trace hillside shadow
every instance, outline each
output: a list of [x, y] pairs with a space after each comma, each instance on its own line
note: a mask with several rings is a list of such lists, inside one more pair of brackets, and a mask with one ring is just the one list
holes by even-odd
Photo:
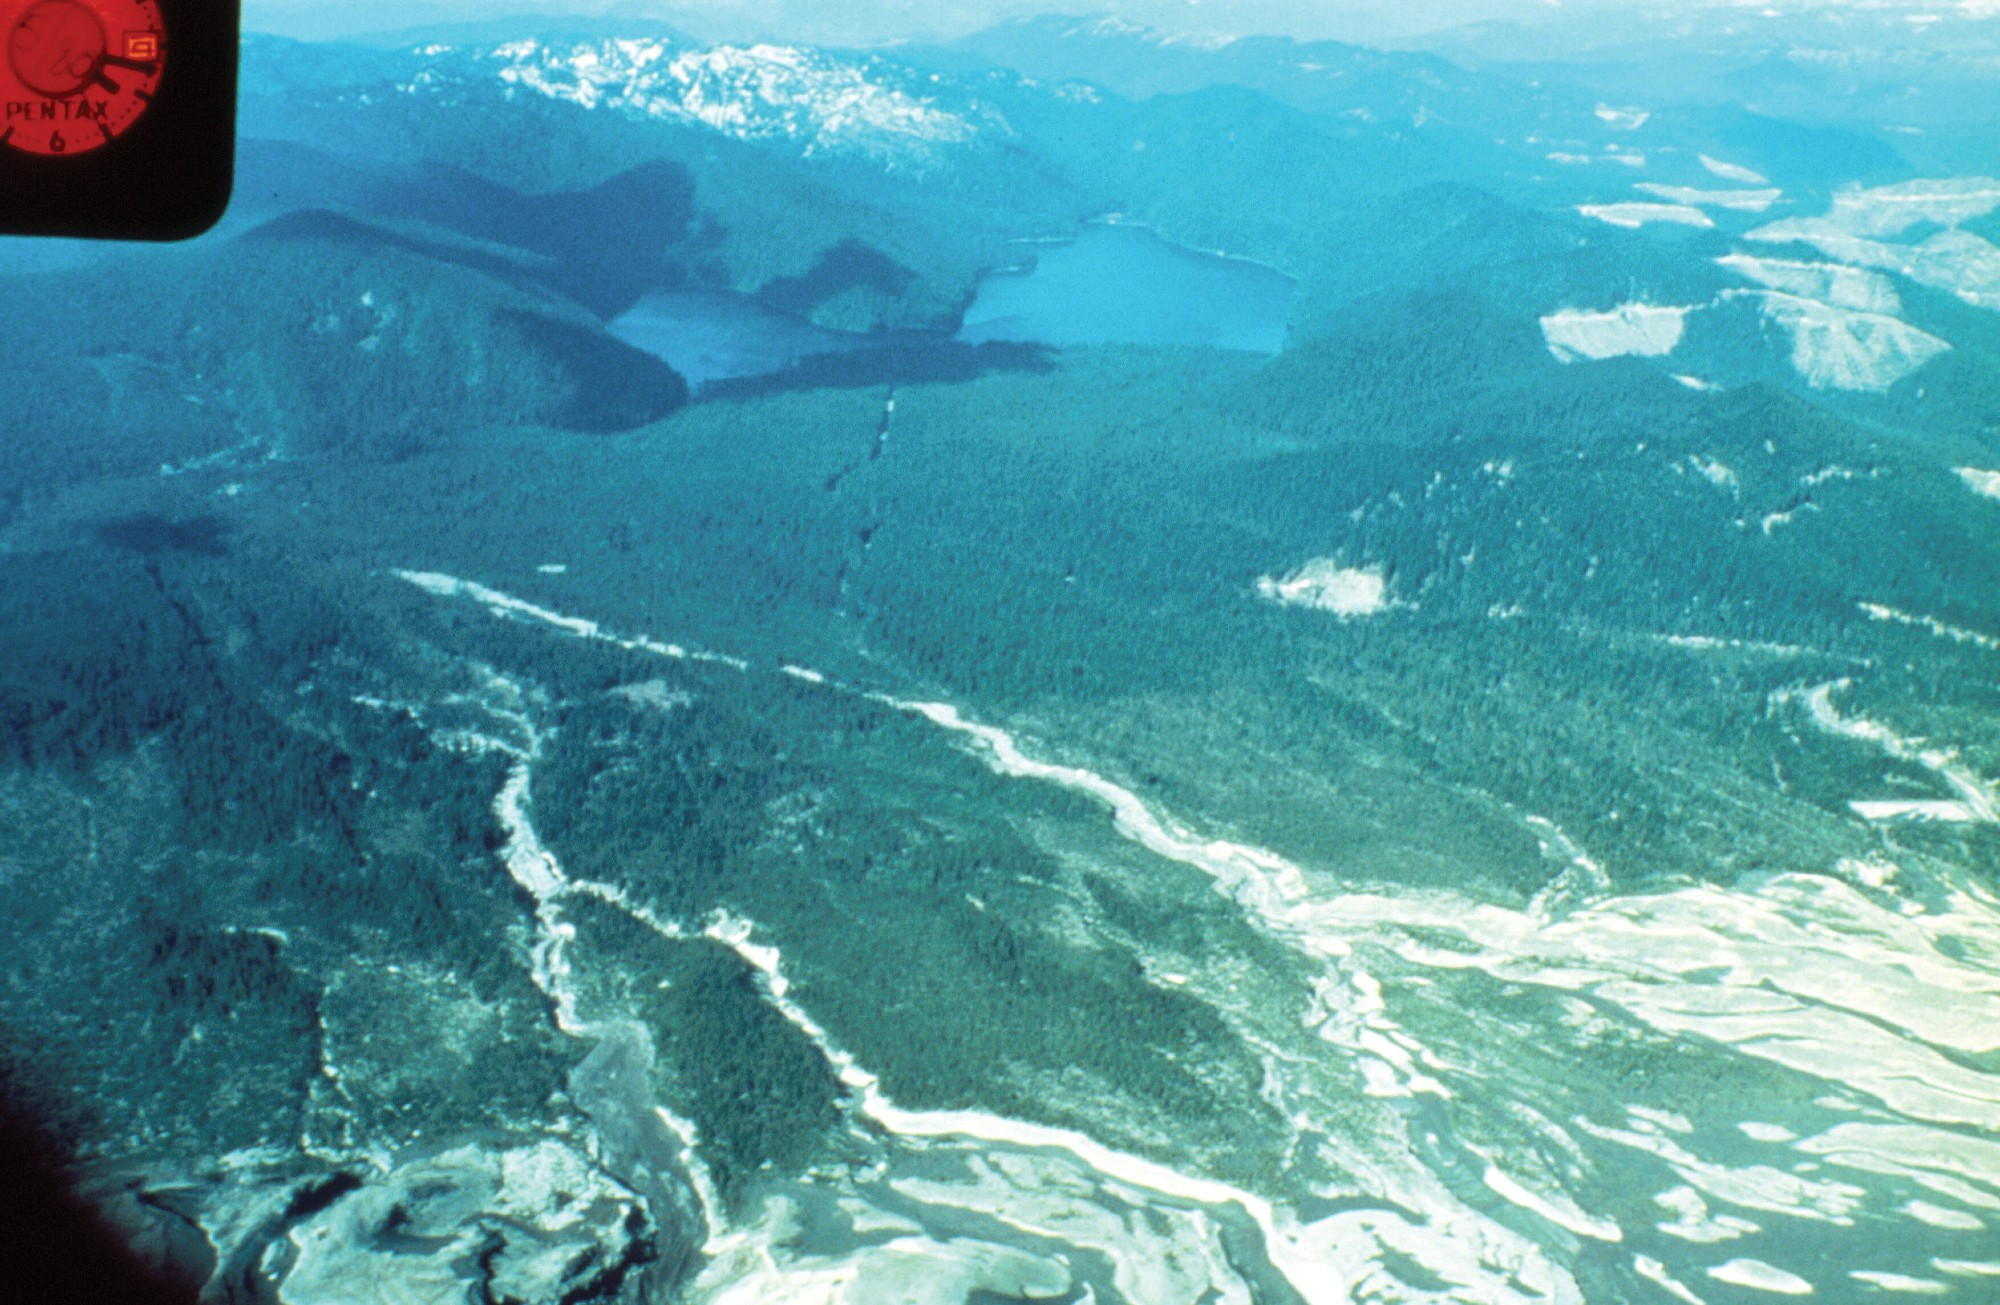
[[916, 274], [856, 240], [848, 239], [822, 254], [816, 264], [803, 275], [773, 279], [755, 294], [758, 300], [774, 310], [807, 319], [818, 306], [850, 290], [870, 289], [892, 298], [901, 297], [917, 280]]
[[697, 401], [756, 398], [775, 394], [825, 388], [865, 388], [888, 385], [965, 382], [996, 373], [1046, 374], [1056, 369], [1058, 351], [1043, 345], [1007, 342], [967, 344], [946, 337], [913, 335], [887, 338], [881, 345], [807, 357], [778, 372], [709, 382], [697, 393]]
[[100, 541], [117, 548], [147, 556], [175, 553], [186, 553], [209, 557], [227, 556], [229, 524], [215, 515], [172, 520], [149, 512], [110, 519], [98, 525], [94, 532]]
[[631, 306], [647, 288], [684, 281], [683, 259], [708, 238], [699, 229], [692, 174], [678, 163], [657, 160], [620, 173], [593, 187], [577, 191], [535, 194], [516, 191], [457, 167], [423, 165], [368, 193], [365, 206], [383, 215], [441, 226], [487, 242], [523, 249], [550, 260], [547, 285], [608, 320]]
[[[264, 235], [352, 238], [364, 230], [432, 257], [520, 282], [543, 285], [607, 319], [626, 310], [650, 287], [684, 284], [691, 264], [721, 238], [698, 214], [691, 172], [670, 160], [645, 163], [582, 190], [542, 193], [520, 191], [459, 167], [435, 163], [381, 164], [358, 161], [290, 142], [246, 141], [241, 159], [238, 212]], [[850, 269], [843, 264], [821, 275], [881, 276], [879, 268]], [[315, 211], [320, 215], [301, 224], [295, 215]]]
[[601, 332], [543, 315], [507, 310], [501, 314], [531, 345], [558, 363], [570, 379], [569, 392], [554, 418], [562, 428], [588, 432], [604, 432], [631, 429], [662, 418], [687, 403], [690, 391], [683, 377], [663, 361]]

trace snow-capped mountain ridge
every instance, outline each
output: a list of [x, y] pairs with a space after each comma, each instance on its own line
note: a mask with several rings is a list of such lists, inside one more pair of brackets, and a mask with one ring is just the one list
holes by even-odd
[[569, 43], [521, 40], [475, 55], [479, 65], [509, 86], [593, 109], [611, 109], [630, 117], [696, 124], [742, 140], [788, 143], [807, 153], [860, 154], [890, 165], [920, 165], [979, 136], [1010, 134], [1004, 119], [973, 101], [948, 107], [922, 87], [920, 75], [873, 58], [847, 58], [818, 49], [772, 44], [684, 49], [662, 38]]

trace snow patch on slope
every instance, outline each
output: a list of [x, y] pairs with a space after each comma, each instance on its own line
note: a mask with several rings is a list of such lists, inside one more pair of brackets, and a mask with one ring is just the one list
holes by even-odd
[[1675, 204], [1703, 207], [1717, 207], [1737, 211], [1762, 212], [1782, 198], [1783, 192], [1776, 188], [1720, 190], [1646, 182], [1636, 184], [1635, 189]]
[[1902, 303], [1891, 281], [1880, 273], [1840, 263], [1765, 258], [1737, 252], [1715, 260], [1719, 266], [1767, 288], [1761, 291], [1725, 291], [1722, 300], [1749, 296], [1759, 300], [1764, 317], [1791, 335], [1793, 368], [1813, 387], [1881, 393], [1952, 347], [1949, 343], [1901, 319]]
[[1861, 818], [1875, 823], [1956, 824], [1978, 823], [1980, 818], [1964, 803], [1947, 800], [1919, 800], [1898, 799], [1877, 801], [1859, 800], [1850, 802], [1849, 807]]
[[1773, 290], [1823, 303], [1833, 307], [1873, 313], [1897, 315], [1902, 311], [1901, 300], [1889, 278], [1878, 273], [1836, 263], [1783, 260], [1736, 253], [1716, 259], [1717, 265]]
[[1902, 1211], [1926, 1225], [1956, 1231], [1981, 1231], [1985, 1225], [1978, 1217], [1965, 1211], [1943, 1207], [1918, 1199], [1912, 1199], [1905, 1202]]
[[1941, 1281], [1885, 1272], [1856, 1270], [1849, 1273], [1850, 1278], [1886, 1292], [1928, 1295], [1942, 1295], [1949, 1291], [1948, 1285]]
[[1741, 485], [1738, 475], [1731, 467], [1717, 460], [1698, 454], [1689, 456], [1689, 464], [1710, 483], [1733, 494], [1740, 491]]
[[1706, 155], [1700, 155], [1699, 160], [1703, 167], [1713, 175], [1725, 180], [1751, 185], [1760, 186], [1768, 184], [1768, 178], [1762, 174], [1746, 167], [1716, 159]]
[[1925, 740], [1905, 738], [1877, 721], [1842, 714], [1833, 702], [1833, 693], [1850, 687], [1850, 681], [1838, 679], [1803, 692], [1788, 690], [1773, 696], [1775, 703], [1802, 699], [1815, 725], [1825, 732], [1873, 746], [1892, 758], [1916, 764], [1932, 773], [1957, 795], [1956, 800], [1890, 801], [1856, 801], [1849, 804], [1856, 813], [1870, 820], [1916, 819], [2000, 824], [2000, 796], [1994, 785], [1963, 765], [1957, 751], [1932, 745]]
[[1960, 467], [1955, 469], [1956, 473], [1965, 484], [1975, 493], [1988, 498], [2000, 499], [2000, 470], [1989, 470], [1970, 467]]
[[944, 1305], [984, 1297], [1041, 1299], [1067, 1297], [1073, 1284], [1059, 1261], [1037, 1257], [990, 1242], [955, 1237], [949, 1244], [921, 1236], [903, 1236], [838, 1256], [797, 1255], [797, 1231], [788, 1209], [779, 1202], [760, 1238], [731, 1238], [693, 1286], [694, 1299], [713, 1305], [861, 1305], [886, 1299], [916, 1305]]
[[[1948, 292], [1974, 307], [2000, 311], [2000, 249], [1973, 233], [1953, 229], [1934, 234], [1915, 244], [1897, 244], [1788, 222], [1774, 223], [1747, 233], [1747, 238], [1766, 242], [1796, 240], [1812, 245], [1828, 256], [1856, 266], [1875, 268], [1905, 276], [1916, 283]], [[1820, 220], [1800, 220], [1808, 225]]]
[[1731, 1214], [1713, 1215], [1706, 1199], [1693, 1186], [1679, 1185], [1655, 1196], [1654, 1203], [1675, 1216], [1671, 1222], [1661, 1221], [1654, 1226], [1662, 1233], [1696, 1245], [1710, 1245], [1739, 1239], [1761, 1231], [1756, 1223]]
[[1753, 1259], [1735, 1259], [1708, 1269], [1707, 1274], [1718, 1281], [1768, 1293], [1790, 1295], [1805, 1295], [1813, 1293], [1812, 1283], [1787, 1271]]
[[1557, 151], [1545, 155], [1549, 161], [1565, 165], [1615, 164], [1632, 168], [1645, 168], [1647, 161], [1646, 154], [1630, 152], [1609, 153], [1599, 156], [1594, 156], [1565, 151]]
[[1641, 1255], [1634, 1258], [1634, 1269], [1641, 1276], [1660, 1286], [1666, 1293], [1687, 1305], [1707, 1305], [1703, 1300], [1670, 1275], [1662, 1263], [1650, 1257]]
[[1504, 1199], [1575, 1235], [1615, 1243], [1623, 1240], [1622, 1228], [1614, 1221], [1589, 1216], [1567, 1198], [1546, 1196], [1527, 1188], [1497, 1167], [1489, 1163], [1481, 1177], [1484, 1184]]
[[1345, 567], [1333, 559], [1319, 558], [1306, 562], [1282, 579], [1263, 577], [1256, 582], [1259, 595], [1276, 603], [1329, 612], [1346, 619], [1377, 614], [1393, 605], [1387, 594], [1387, 576], [1381, 565], [1364, 568]]
[[[1829, 232], [1851, 236], [1888, 237], [1897, 235], [1922, 222], [1951, 228], [2000, 208], [2000, 180], [1982, 177], [1914, 181], [1873, 188], [1850, 187], [1835, 194], [1830, 211], [1822, 217], [1793, 219], [1771, 225], [1782, 232]], [[1775, 234], [1769, 238], [1793, 238]]]
[[1637, 229], [1650, 223], [1670, 223], [1706, 229], [1714, 226], [1713, 220], [1700, 209], [1683, 204], [1635, 202], [1579, 205], [1577, 211], [1584, 216], [1629, 229]]
[[1761, 294], [1763, 315], [1792, 335], [1792, 364], [1811, 387], [1882, 393], [1952, 347], [1949, 343], [1889, 314], [1856, 310], [1774, 291]]
[[1568, 364], [1581, 359], [1603, 359], [1621, 356], [1661, 357], [1671, 353], [1682, 340], [1688, 308], [1629, 302], [1605, 312], [1565, 309], [1539, 319], [1547, 345], [1558, 360]]
[[[2000, 179], [1974, 178], [1918, 181], [1871, 189], [1851, 188], [1835, 195], [1830, 211], [1821, 216], [1780, 220], [1747, 233], [1747, 238], [1765, 242], [1801, 242], [1840, 262], [1898, 273], [1918, 283], [1952, 293], [1973, 306], [2000, 311], [2000, 248], [1972, 233], [1959, 229], [1961, 224], [2000, 208]], [[1893, 242], [1920, 223], [1946, 228], [1911, 244]]]
[[2000, 638], [1946, 623], [1929, 616], [1912, 614], [1879, 603], [1861, 602], [1858, 607], [1873, 620], [1891, 622], [1925, 630], [1937, 637], [1994, 651], [2000, 651]]
[[[1811, 388], [1883, 393], [1952, 347], [1950, 343], [1902, 319], [1903, 303], [1891, 279], [1874, 268], [1886, 267], [1925, 284], [1946, 285], [1970, 304], [2000, 308], [2000, 250], [1969, 234], [1950, 230], [1913, 247], [1881, 245], [1849, 236], [1815, 240], [1832, 261], [1811, 261], [1733, 253], [1717, 259], [1716, 264], [1760, 288], [1725, 290], [1708, 304], [1681, 307], [1628, 303], [1606, 312], [1563, 309], [1539, 319], [1550, 351], [1562, 362], [1625, 356], [1664, 357], [1681, 345], [1690, 316], [1740, 300], [1755, 302], [1764, 318], [1790, 336], [1792, 368]], [[1638, 227], [1652, 220], [1714, 225], [1697, 208], [1667, 204], [1584, 205], [1580, 211], [1619, 226]], [[1788, 223], [1775, 223], [1749, 234], [1756, 239], [1790, 239]]]

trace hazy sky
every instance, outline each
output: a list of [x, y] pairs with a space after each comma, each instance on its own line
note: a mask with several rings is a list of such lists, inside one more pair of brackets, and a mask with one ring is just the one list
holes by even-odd
[[1745, 15], [1772, 7], [1834, 11], [1862, 8], [1948, 11], [2000, 21], [2000, 0], [677, 0], [245, 0], [246, 24], [252, 29], [318, 39], [438, 24], [527, 15], [584, 15], [664, 21], [701, 39], [732, 40], [769, 36], [813, 42], [865, 44], [956, 37], [1006, 18], [1032, 13], [1112, 13], [1167, 31], [1330, 37], [1363, 42], [1400, 40], [1493, 17], [1531, 24], [1562, 23], [1587, 27], [1606, 11], [1650, 10], [1655, 16], [1678, 17], [1698, 9], [1729, 10]]
[[[753, 35], [865, 42], [952, 37], [1026, 13], [1115, 13], [1163, 30], [1381, 39], [1438, 30], [1486, 17], [1532, 19], [1557, 7], [1556, 0], [682, 0], [374, 0], [245, 0], [246, 24], [254, 30], [326, 37], [528, 13], [631, 16], [664, 20], [703, 37], [731, 40]], [[1567, 0], [1573, 10], [1607, 0]]]

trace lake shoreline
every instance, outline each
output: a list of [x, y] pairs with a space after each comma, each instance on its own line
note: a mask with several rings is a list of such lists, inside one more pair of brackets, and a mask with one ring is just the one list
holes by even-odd
[[654, 291], [608, 325], [614, 336], [674, 366], [694, 388], [784, 374], [811, 360], [826, 362], [844, 355], [942, 346], [1023, 345], [1058, 349], [1101, 344], [1175, 345], [1274, 355], [1283, 349], [1295, 279], [1254, 259], [1197, 249], [1172, 240], [1147, 225], [1109, 214], [1091, 219], [1072, 237], [1023, 237], [1009, 243], [1035, 246], [1044, 252], [1024, 265], [984, 272], [953, 330], [911, 330], [866, 334], [832, 330], [772, 308], [750, 294], [711, 290]]

